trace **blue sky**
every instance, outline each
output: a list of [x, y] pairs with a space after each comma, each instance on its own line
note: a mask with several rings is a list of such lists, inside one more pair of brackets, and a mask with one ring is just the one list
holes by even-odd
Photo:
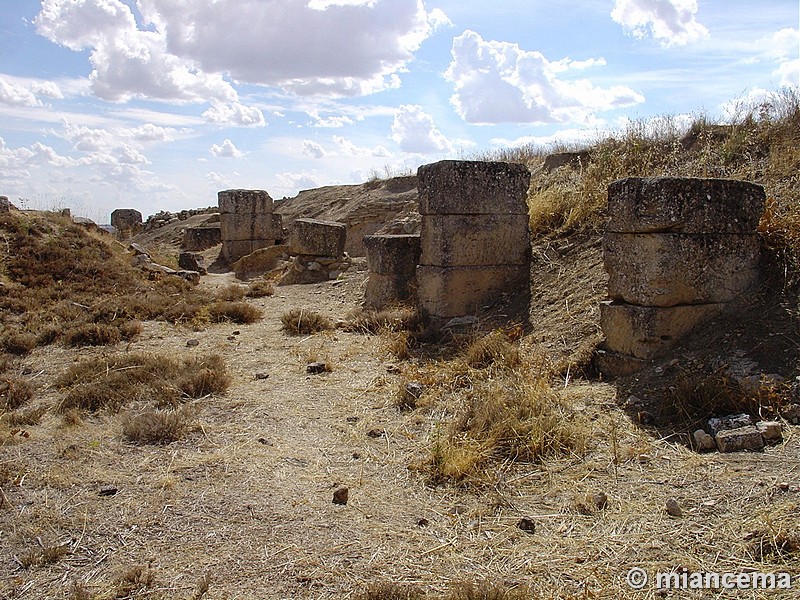
[[113, 208], [134, 207], [145, 213], [215, 205], [218, 190], [236, 187], [265, 189], [275, 198], [295, 195], [300, 189], [364, 181], [372, 175], [403, 173], [443, 158], [468, 157], [494, 148], [529, 142], [551, 147], [553, 143], [582, 143], [625, 127], [626, 122], [668, 115], [684, 121], [700, 114], [722, 119], [732, 103], [756, 100], [785, 86], [800, 85], [800, 10], [797, 0], [509, 0], [490, 2], [459, 0], [0, 0], [0, 194], [31, 208], [71, 207], [74, 212], [106, 223]]

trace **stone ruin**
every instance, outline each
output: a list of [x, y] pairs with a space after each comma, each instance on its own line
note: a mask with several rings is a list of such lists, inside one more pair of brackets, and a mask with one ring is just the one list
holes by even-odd
[[222, 232], [219, 224], [207, 224], [202, 226], [192, 227], [187, 228], [184, 232], [183, 247], [186, 251], [195, 252], [202, 251], [222, 243]]
[[233, 189], [218, 192], [222, 249], [221, 258], [228, 263], [232, 263], [252, 253], [256, 250], [281, 243], [284, 237], [281, 216], [273, 213], [273, 200], [265, 190], [255, 190]]
[[[420, 239], [421, 248], [420, 263], [416, 271], [418, 304], [421, 316], [436, 326], [457, 317], [474, 316], [488, 306], [504, 301], [510, 306], [514, 300], [521, 301], [519, 310], [527, 312], [530, 296], [530, 272], [531, 254], [527, 194], [531, 174], [524, 165], [498, 162], [460, 161], [448, 160], [420, 167], [418, 171], [419, 210], [422, 217]], [[511, 320], [517, 315], [508, 315]]]
[[117, 238], [121, 240], [125, 240], [129, 239], [141, 231], [143, 226], [142, 215], [138, 210], [132, 209], [115, 209], [111, 214], [110, 221], [111, 225], [115, 228], [116, 232]]
[[717, 315], [755, 284], [759, 278], [760, 242], [757, 227], [764, 208], [765, 194], [762, 186], [742, 181], [711, 179], [654, 177], [622, 179], [611, 184], [608, 191], [609, 219], [604, 237], [604, 264], [609, 275], [608, 300], [601, 305], [601, 324], [606, 340], [597, 354], [598, 368], [606, 375], [623, 376], [643, 368], [649, 360], [663, 355], [694, 328]]
[[416, 270], [420, 259], [421, 247], [419, 234], [386, 234], [364, 236], [363, 241], [366, 253], [369, 276], [365, 293], [364, 308], [376, 310], [396, 304], [407, 302], [416, 303]]
[[338, 278], [341, 273], [349, 269], [352, 263], [351, 259], [344, 251], [348, 227], [343, 223], [313, 219], [296, 219], [293, 224], [287, 253], [292, 255], [291, 267], [279, 281], [279, 285], [302, 283], [316, 283]]

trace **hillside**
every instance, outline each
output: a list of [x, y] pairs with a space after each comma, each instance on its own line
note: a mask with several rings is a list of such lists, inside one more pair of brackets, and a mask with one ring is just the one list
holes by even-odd
[[[0, 597], [15, 598], [358, 598], [365, 600], [661, 597], [653, 583], [634, 593], [624, 577], [634, 567], [656, 572], [796, 573], [800, 544], [800, 436], [800, 308], [797, 284], [797, 186], [800, 110], [758, 113], [723, 131], [698, 123], [690, 145], [683, 130], [651, 137], [635, 131], [588, 149], [588, 159], [550, 168], [544, 153], [521, 148], [497, 157], [526, 163], [534, 174], [529, 199], [533, 232], [529, 322], [488, 327], [486, 322], [465, 333], [435, 339], [419, 328], [409, 306], [375, 314], [360, 311], [367, 275], [363, 257], [334, 282], [274, 287], [259, 278], [244, 285], [227, 272], [206, 274], [197, 286], [133, 267], [126, 246], [55, 214], [13, 210], [0, 216], [0, 342], [2, 346], [0, 441]], [[765, 185], [771, 203], [761, 227], [768, 251], [762, 286], [642, 373], [606, 382], [593, 371], [591, 356], [602, 338], [597, 308], [606, 295], [607, 276], [602, 265], [603, 185], [620, 176], [649, 173], [747, 176]], [[399, 219], [414, 228], [414, 178], [308, 190], [278, 204], [287, 222], [302, 216], [371, 224]], [[725, 454], [695, 450], [690, 434], [705, 417], [741, 411], [781, 419], [784, 439], [761, 452]], [[137, 238], [165, 263], [175, 260], [183, 226], [210, 218], [200, 214]], [[794, 599], [797, 590], [773, 590], [763, 597]], [[709, 591], [687, 591], [681, 597], [709, 598]]]

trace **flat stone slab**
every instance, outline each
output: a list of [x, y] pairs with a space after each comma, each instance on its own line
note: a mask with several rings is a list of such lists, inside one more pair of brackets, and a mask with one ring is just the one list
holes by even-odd
[[347, 227], [344, 223], [314, 219], [295, 219], [290, 239], [291, 254], [314, 256], [330, 256], [339, 257], [343, 255], [346, 238]]
[[607, 233], [603, 240], [605, 269], [609, 274], [608, 294], [611, 299], [638, 305], [664, 307], [691, 304], [707, 304], [729, 302], [758, 282], [761, 238], [756, 234], [741, 234], [699, 235], [675, 233], [663, 234], [641, 234]]
[[235, 189], [231, 189], [218, 192], [218, 205], [220, 214], [271, 214], [273, 211], [273, 200], [267, 192], [263, 190]]
[[418, 170], [419, 211], [421, 215], [432, 214], [528, 214], [527, 195], [530, 182], [530, 172], [524, 165], [501, 162], [465, 161], [447, 160], [421, 166]]
[[758, 451], [762, 451], [765, 445], [763, 438], [757, 427], [752, 425], [739, 428], [724, 430], [716, 434], [715, 438], [719, 452]]
[[762, 186], [748, 182], [734, 180], [693, 178], [655, 177], [639, 178], [633, 177], [615, 181], [608, 187], [608, 232], [625, 233], [671, 232], [678, 233], [730, 233], [743, 234], [756, 232], [764, 208], [766, 196]]
[[687, 305], [663, 308], [638, 306], [620, 302], [605, 302], [600, 304], [600, 318], [608, 349], [642, 359], [651, 359], [665, 354], [678, 342], [700, 324], [708, 321], [723, 311], [725, 304]]
[[493, 214], [491, 215], [423, 215], [421, 226], [421, 253], [420, 264], [434, 266], [461, 266], [530, 265], [531, 253], [528, 215], [506, 214]]

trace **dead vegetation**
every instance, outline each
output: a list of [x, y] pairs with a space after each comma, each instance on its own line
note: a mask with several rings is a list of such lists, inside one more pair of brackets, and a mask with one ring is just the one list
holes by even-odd
[[308, 335], [325, 331], [333, 330], [335, 327], [331, 319], [326, 316], [312, 310], [304, 309], [292, 309], [281, 316], [282, 329], [289, 335]]

